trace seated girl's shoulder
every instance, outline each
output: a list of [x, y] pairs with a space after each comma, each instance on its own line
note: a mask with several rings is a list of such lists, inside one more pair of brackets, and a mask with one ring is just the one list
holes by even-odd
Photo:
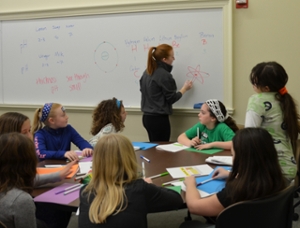
[[217, 124], [216, 127], [219, 128], [229, 128], [229, 126], [223, 122], [221, 122]]
[[111, 123], [106, 125], [105, 125], [102, 130], [103, 133], [107, 134], [116, 132], [114, 127]]
[[12, 202], [12, 203], [17, 201], [20, 202], [31, 202], [32, 200], [32, 198], [29, 193], [26, 192], [20, 189], [16, 188], [13, 188], [10, 190], [4, 195], [3, 200], [7, 200]]
[[140, 192], [138, 191], [142, 191], [147, 187], [148, 183], [146, 183], [143, 179], [139, 178], [141, 179], [137, 179], [126, 185], [126, 189], [129, 190], [129, 189], [135, 191]]
[[226, 130], [230, 129], [232, 132], [232, 130], [227, 124], [222, 122], [223, 123], [218, 123], [216, 127], [216, 129], [221, 130]]

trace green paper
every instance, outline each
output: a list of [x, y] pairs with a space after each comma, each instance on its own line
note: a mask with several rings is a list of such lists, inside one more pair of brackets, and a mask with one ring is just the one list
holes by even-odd
[[215, 148], [208, 149], [202, 150], [198, 150], [194, 148], [187, 148], [189, 149], [184, 149], [187, 151], [200, 153], [209, 154], [211, 155], [219, 152], [223, 151], [223, 149]]
[[181, 194], [181, 186], [167, 186], [169, 187], [165, 187], [167, 188], [177, 192], [177, 193]]

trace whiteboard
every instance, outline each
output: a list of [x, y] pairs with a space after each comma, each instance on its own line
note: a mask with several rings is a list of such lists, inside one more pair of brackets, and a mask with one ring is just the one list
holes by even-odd
[[101, 15], [15, 21], [2, 21], [3, 80], [2, 87], [4, 104], [42, 104], [46, 102], [58, 102], [64, 105], [85, 106], [94, 106], [102, 100], [115, 97], [123, 101], [126, 106], [140, 107], [141, 94], [139, 90], [139, 80], [146, 67], [148, 48], [164, 43], [172, 45], [174, 49], [175, 57], [172, 74], [176, 81], [179, 90], [187, 79], [194, 81], [193, 89], [185, 94], [173, 107], [178, 108], [193, 108], [194, 104], [213, 98], [224, 100], [224, 80], [223, 19], [222, 8], [211, 9], [177, 10]]

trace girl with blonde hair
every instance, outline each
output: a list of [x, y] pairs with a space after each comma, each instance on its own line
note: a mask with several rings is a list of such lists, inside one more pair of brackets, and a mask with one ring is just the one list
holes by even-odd
[[132, 144], [126, 137], [119, 134], [111, 134], [101, 138], [96, 145], [94, 150], [93, 161], [92, 178], [88, 185], [81, 189], [80, 198], [80, 204], [79, 227], [90, 228], [88, 227], [143, 228], [147, 227], [147, 213], [164, 211], [178, 209], [183, 203], [181, 196], [175, 191], [155, 186], [149, 178], [144, 180], [138, 177], [138, 167], [135, 153]]
[[79, 158], [76, 152], [71, 149], [71, 142], [75, 144], [82, 152], [82, 156], [92, 156], [92, 147], [86, 140], [82, 138], [79, 134], [72, 126], [68, 124], [68, 116], [66, 113], [65, 109], [61, 104], [55, 103], [46, 103], [40, 108], [35, 111], [33, 123], [34, 141], [36, 149], [36, 152], [40, 160], [51, 159], [61, 159], [78, 160]]

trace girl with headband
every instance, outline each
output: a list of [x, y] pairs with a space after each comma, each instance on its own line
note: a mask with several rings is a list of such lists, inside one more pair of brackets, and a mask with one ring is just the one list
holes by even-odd
[[238, 128], [234, 120], [229, 116], [227, 111], [223, 103], [215, 99], [210, 99], [205, 102], [202, 106], [198, 115], [199, 119], [199, 122], [178, 137], [178, 142], [186, 146], [193, 147], [200, 150], [205, 149], [214, 148], [231, 149], [231, 141], [235, 134]]
[[123, 102], [115, 98], [112, 99], [104, 100], [98, 104], [98, 106], [94, 109], [93, 114], [93, 121], [91, 130], [91, 134], [94, 136], [89, 140], [89, 142], [94, 148], [100, 138], [104, 136], [112, 133], [116, 133], [121, 131], [125, 128], [124, 124], [127, 114], [123, 105]]
[[148, 54], [147, 68], [140, 80], [140, 89], [142, 97], [141, 100], [141, 109], [143, 113], [143, 127], [147, 130], [149, 141], [170, 141], [171, 128], [169, 118], [173, 111], [171, 106], [182, 97], [184, 93], [192, 88], [192, 81], [187, 80], [179, 91], [177, 91], [177, 85], [171, 73], [172, 69], [172, 64], [175, 59], [174, 56], [174, 52], [172, 46], [165, 44], [158, 45], [160, 46], [150, 48]]
[[68, 124], [68, 116], [65, 111], [65, 108], [61, 104], [55, 103], [46, 103], [44, 106], [36, 110], [35, 113], [33, 123], [34, 141], [36, 149], [36, 152], [40, 160], [51, 159], [61, 159], [78, 160], [79, 158], [76, 152], [71, 150], [71, 143], [75, 144], [82, 152], [82, 156], [92, 156], [92, 147], [86, 140], [82, 138], [79, 134], [72, 126]]
[[296, 176], [297, 168], [295, 160], [297, 148], [297, 141], [300, 128], [298, 123], [299, 119], [298, 109], [292, 97], [288, 92], [285, 86], [288, 80], [288, 76], [284, 68], [279, 64], [275, 62], [263, 62], [256, 65], [252, 70], [250, 76], [250, 81], [256, 94], [251, 96], [248, 101], [245, 123], [245, 127], [261, 127], [267, 130], [273, 137], [275, 147], [278, 153], [278, 157], [283, 173], [287, 179], [292, 180]]

